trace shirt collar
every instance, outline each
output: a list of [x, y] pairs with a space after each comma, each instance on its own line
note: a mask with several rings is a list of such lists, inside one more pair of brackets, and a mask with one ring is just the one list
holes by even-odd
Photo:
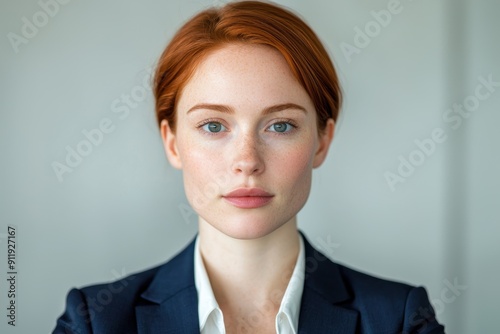
[[[303, 239], [299, 233], [299, 252], [292, 275], [282, 299], [275, 323], [277, 333], [282, 334], [293, 334], [297, 333], [300, 307], [304, 283], [305, 267], [305, 249]], [[204, 326], [213, 327], [217, 327], [220, 333], [225, 333], [223, 317], [222, 313], [215, 298], [206, 270], [201, 257], [199, 246], [199, 235], [195, 241], [194, 264], [195, 283], [198, 293], [198, 308], [200, 331], [203, 333]]]
[[203, 329], [208, 322], [213, 322], [219, 329], [219, 333], [225, 333], [224, 328], [219, 328], [224, 325], [223, 316], [214, 295], [201, 255], [199, 247], [199, 237], [198, 235], [195, 243], [194, 262], [195, 283], [198, 294], [198, 308], [200, 332], [203, 332]]
[[299, 252], [293, 272], [282, 300], [276, 319], [276, 333], [297, 333], [298, 329], [299, 314], [304, 283], [305, 267], [305, 249], [303, 240], [301, 235], [299, 233]]

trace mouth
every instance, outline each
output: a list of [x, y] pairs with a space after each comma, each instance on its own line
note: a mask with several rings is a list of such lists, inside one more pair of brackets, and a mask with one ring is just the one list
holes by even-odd
[[273, 196], [227, 196], [222, 197], [228, 202], [233, 205], [239, 208], [249, 209], [254, 208], [258, 208], [266, 205], [272, 200]]
[[237, 207], [246, 209], [262, 207], [270, 202], [274, 196], [268, 192], [261, 188], [238, 188], [222, 196], [224, 199], [231, 204]]

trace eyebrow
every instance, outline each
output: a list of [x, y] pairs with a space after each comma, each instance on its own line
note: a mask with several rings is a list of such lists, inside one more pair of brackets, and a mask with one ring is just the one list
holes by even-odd
[[[202, 103], [194, 106], [190, 108], [187, 112], [187, 114], [193, 111], [202, 109], [207, 110], [212, 110], [224, 113], [230, 114], [234, 114], [234, 109], [227, 105], [215, 104]], [[263, 116], [275, 112], [279, 112], [284, 110], [293, 109], [302, 111], [307, 114], [307, 110], [303, 107], [294, 103], [287, 103], [283, 104], [274, 105], [266, 108], [262, 111]]]

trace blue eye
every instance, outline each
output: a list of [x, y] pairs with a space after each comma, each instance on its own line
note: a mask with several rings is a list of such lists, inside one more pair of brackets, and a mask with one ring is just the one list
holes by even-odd
[[217, 133], [223, 131], [225, 128], [221, 123], [217, 122], [206, 122], [202, 127], [205, 131], [213, 133]]
[[292, 131], [295, 126], [287, 122], [279, 122], [272, 124], [270, 127], [270, 129], [274, 129], [275, 130], [271, 132], [283, 133], [286, 133]]

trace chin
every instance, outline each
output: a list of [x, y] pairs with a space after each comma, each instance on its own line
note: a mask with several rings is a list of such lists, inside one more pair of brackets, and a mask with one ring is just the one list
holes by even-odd
[[217, 226], [211, 225], [217, 230], [225, 235], [235, 239], [244, 240], [253, 240], [265, 237], [271, 234], [288, 223], [285, 222], [281, 223], [267, 219], [260, 220], [256, 219], [248, 219], [242, 219], [238, 221], [228, 221], [222, 224], [217, 224]]
[[218, 230], [232, 238], [242, 240], [252, 240], [259, 239], [268, 235], [272, 233], [277, 228], [272, 228], [269, 226], [233, 226]]

